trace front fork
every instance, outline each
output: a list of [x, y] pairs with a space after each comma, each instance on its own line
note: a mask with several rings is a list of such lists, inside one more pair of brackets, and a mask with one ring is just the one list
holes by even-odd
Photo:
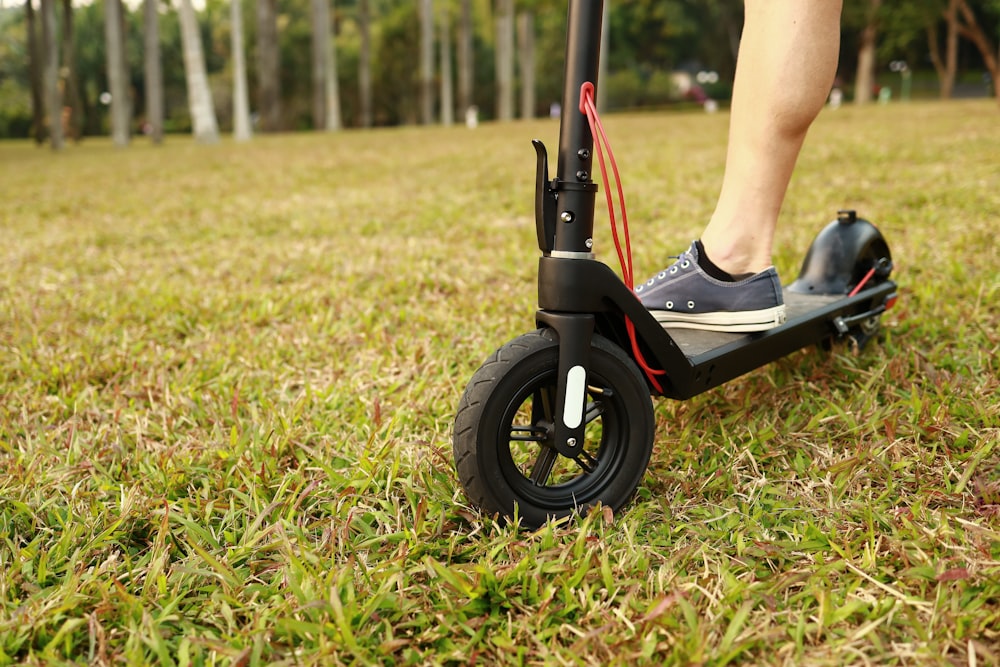
[[[557, 177], [549, 180], [547, 152], [542, 142], [534, 141], [537, 156], [535, 210], [538, 244], [543, 255], [578, 261], [592, 261], [594, 214], [597, 186], [592, 179], [594, 141], [586, 117], [579, 109], [580, 88], [587, 82], [597, 85], [603, 10], [603, 0], [571, 0], [569, 4], [565, 79], [560, 130]], [[537, 323], [555, 331], [559, 341], [558, 374], [554, 415], [554, 449], [563, 455], [578, 460], [583, 450], [591, 347], [596, 318], [592, 312], [569, 312], [546, 300], [540, 288]]]

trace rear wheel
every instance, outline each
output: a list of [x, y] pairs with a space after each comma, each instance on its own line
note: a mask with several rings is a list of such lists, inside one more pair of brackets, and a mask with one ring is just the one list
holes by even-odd
[[634, 362], [618, 347], [598, 335], [593, 338], [587, 386], [585, 442], [579, 456], [570, 459], [559, 454], [553, 446], [559, 349], [556, 333], [545, 329], [520, 336], [499, 349], [474, 375], [462, 398], [454, 427], [453, 446], [459, 478], [468, 498], [485, 512], [509, 519], [518, 515], [524, 525], [536, 527], [550, 518], [562, 517], [599, 503], [617, 510], [627, 503], [642, 480], [652, 449], [655, 427], [650, 392]]

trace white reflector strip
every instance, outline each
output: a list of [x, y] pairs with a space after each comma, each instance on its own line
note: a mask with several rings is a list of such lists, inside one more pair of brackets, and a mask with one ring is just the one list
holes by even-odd
[[576, 428], [582, 423], [586, 382], [586, 371], [583, 366], [576, 365], [567, 372], [566, 387], [566, 396], [563, 408], [563, 424], [569, 428]]

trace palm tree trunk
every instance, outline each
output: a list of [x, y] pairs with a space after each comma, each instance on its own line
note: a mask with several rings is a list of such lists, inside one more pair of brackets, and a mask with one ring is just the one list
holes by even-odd
[[56, 33], [56, 17], [55, 6], [56, 0], [41, 0], [42, 48], [44, 55], [43, 77], [44, 93], [50, 142], [53, 150], [61, 150], [63, 146], [63, 136], [61, 115], [62, 109], [62, 102], [58, 82], [58, 43]]
[[231, 45], [233, 57], [233, 132], [235, 141], [249, 141], [252, 137], [252, 130], [249, 107], [247, 74], [244, 50], [244, 33], [241, 0], [231, 0]]
[[533, 13], [529, 11], [522, 11], [518, 16], [518, 59], [521, 89], [521, 118], [526, 119], [534, 118], [535, 113], [535, 50], [534, 17]]
[[358, 0], [358, 20], [361, 39], [359, 58], [359, 71], [360, 125], [365, 128], [371, 128], [373, 123], [372, 112], [371, 40], [370, 31], [370, 16], [368, 0]]
[[454, 122], [453, 83], [451, 41], [452, 36], [451, 31], [450, 8], [446, 3], [441, 11], [440, 26], [440, 47], [441, 105], [441, 121], [444, 126], [451, 126]]
[[327, 81], [326, 68], [329, 49], [330, 19], [328, 0], [311, 0], [312, 35], [311, 50], [312, 90], [312, 105], [313, 127], [318, 130], [325, 128], [326, 124], [327, 104], [327, 93], [326, 89]]
[[109, 85], [111, 96], [111, 127], [113, 143], [120, 147], [128, 146], [130, 135], [130, 104], [128, 89], [127, 67], [125, 57], [121, 0], [105, 0], [105, 26], [107, 53], [107, 68]]
[[[326, 76], [325, 86], [327, 98], [326, 107], [326, 123], [325, 128], [328, 132], [342, 129], [342, 118], [341, 113], [336, 52], [335, 34], [331, 26], [328, 35], [325, 72]], [[330, 0], [332, 12], [334, 5], [334, 0]]]
[[514, 79], [514, 25], [513, 0], [497, 0], [496, 22], [496, 74], [497, 96], [497, 118], [502, 121], [507, 121], [513, 119]]
[[43, 78], [44, 63], [38, 41], [33, 0], [25, 0], [28, 62], [31, 95], [32, 113], [32, 134], [37, 145], [44, 143], [46, 136], [45, 108]]
[[164, 114], [162, 64], [159, 35], [158, 0], [144, 0], [144, 57], [146, 130], [151, 141], [157, 145], [163, 142], [163, 120]]
[[473, 25], [471, 0], [462, 0], [461, 5], [457, 59], [458, 73], [458, 107], [461, 116], [474, 104], [473, 89]]
[[63, 0], [62, 6], [63, 12], [63, 25], [62, 46], [63, 70], [65, 74], [63, 90], [65, 98], [64, 107], [69, 112], [66, 121], [66, 130], [75, 143], [80, 141], [82, 124], [82, 110], [74, 54], [74, 15], [71, 0]]
[[854, 100], [856, 104], [864, 104], [871, 101], [875, 84], [875, 64], [877, 29], [877, 15], [882, 0], [869, 0], [867, 25], [863, 29], [861, 35], [861, 41], [858, 52], [858, 60], [855, 84], [855, 95]]
[[425, 125], [433, 124], [433, 78], [434, 74], [433, 53], [434, 23], [433, 0], [419, 0], [420, 28], [420, 94], [421, 122]]
[[943, 74], [940, 81], [940, 99], [948, 99], [952, 97], [957, 68], [958, 44], [958, 0], [950, 0], [944, 15], [946, 24], [946, 38]]
[[191, 0], [181, 0], [179, 8], [185, 77], [187, 82], [188, 102], [195, 139], [202, 143], [216, 143], [219, 138], [218, 127], [214, 110], [214, 105], [208, 83], [199, 28]]
[[280, 73], [280, 54], [278, 42], [276, 7], [276, 0], [257, 0], [257, 51], [258, 73], [258, 103], [262, 131], [275, 132], [282, 130], [281, 88]]

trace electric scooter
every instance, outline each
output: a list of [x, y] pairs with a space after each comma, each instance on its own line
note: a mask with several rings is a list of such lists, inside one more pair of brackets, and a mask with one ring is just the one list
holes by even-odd
[[458, 476], [468, 499], [484, 513], [532, 527], [600, 504], [617, 512], [632, 498], [646, 471], [654, 443], [655, 427], [652, 396], [688, 399], [804, 347], [846, 337], [861, 346], [879, 333], [882, 314], [895, 303], [897, 289], [889, 278], [893, 265], [888, 245], [876, 226], [844, 210], [813, 239], [797, 279], [783, 288], [787, 321], [765, 332], [746, 334], [665, 328], [642, 305], [629, 284], [631, 268], [622, 265], [627, 282], [593, 255], [593, 230], [597, 185], [592, 178], [595, 153], [602, 168], [601, 129], [594, 122], [593, 96], [597, 82], [603, 3], [599, 0], [570, 0], [563, 100], [556, 177], [549, 179], [547, 150], [535, 140], [537, 163], [534, 207], [539, 250], [537, 328], [501, 346], [473, 375], [460, 401], [453, 432], [453, 449]]

